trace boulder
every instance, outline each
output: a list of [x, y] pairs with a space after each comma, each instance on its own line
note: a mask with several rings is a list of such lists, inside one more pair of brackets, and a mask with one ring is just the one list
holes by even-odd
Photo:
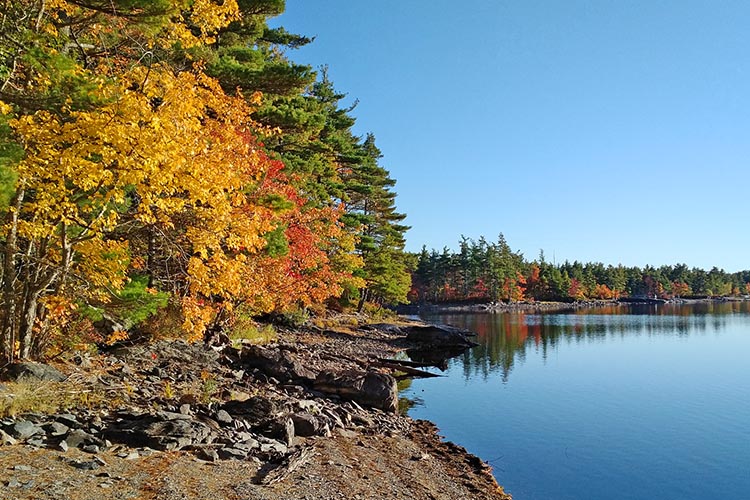
[[10, 365], [5, 368], [2, 373], [2, 378], [6, 380], [21, 382], [26, 381], [48, 381], [61, 382], [65, 380], [66, 376], [53, 367], [42, 363], [28, 362], [18, 362]]
[[105, 428], [103, 433], [105, 438], [113, 442], [125, 444], [131, 447], [146, 447], [164, 450], [177, 450], [190, 446], [212, 442], [216, 437], [208, 425], [188, 418], [176, 418], [177, 414], [171, 414], [166, 417], [175, 417], [171, 419], [163, 418], [166, 416], [145, 415], [132, 418], [122, 418]]
[[302, 437], [307, 437], [319, 435], [324, 435], [328, 429], [325, 423], [319, 418], [308, 413], [299, 412], [291, 415], [291, 418], [293, 422], [295, 434]]
[[77, 429], [69, 432], [64, 441], [69, 448], [75, 448], [93, 445], [98, 446], [103, 446], [104, 442], [100, 439], [80, 429]]
[[288, 350], [277, 347], [275, 348], [268, 348], [251, 345], [243, 348], [240, 354], [240, 359], [242, 363], [249, 367], [259, 369], [269, 376], [282, 381], [298, 380], [311, 381], [315, 379], [316, 375], [313, 371], [305, 367], [295, 354]]
[[26, 420], [18, 420], [10, 426], [6, 428], [7, 433], [13, 438], [23, 441], [37, 434], [43, 434], [44, 430], [33, 423]]
[[407, 341], [443, 348], [454, 347], [473, 347], [479, 345], [472, 341], [468, 337], [476, 335], [471, 332], [464, 331], [457, 328], [445, 325], [417, 325], [406, 328]]
[[314, 388], [319, 391], [330, 394], [334, 394], [361, 404], [391, 412], [396, 412], [398, 408], [398, 391], [395, 378], [390, 375], [376, 372], [343, 371], [339, 372], [325, 370], [320, 373], [314, 382]]
[[233, 418], [243, 420], [253, 427], [263, 426], [274, 419], [279, 410], [276, 404], [273, 400], [262, 396], [254, 396], [244, 401], [229, 401], [223, 404], [221, 408]]

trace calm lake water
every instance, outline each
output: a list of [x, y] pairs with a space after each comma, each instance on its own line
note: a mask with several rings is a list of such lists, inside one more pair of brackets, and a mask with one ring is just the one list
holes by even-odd
[[750, 302], [676, 306], [672, 305], [600, 308], [561, 314], [464, 314], [428, 316], [426, 320], [456, 325], [478, 333], [480, 346], [450, 361], [444, 378], [415, 380], [403, 395], [416, 401], [409, 415], [434, 421], [447, 439], [462, 445], [492, 465], [497, 479], [516, 500], [709, 499], [750, 499]]

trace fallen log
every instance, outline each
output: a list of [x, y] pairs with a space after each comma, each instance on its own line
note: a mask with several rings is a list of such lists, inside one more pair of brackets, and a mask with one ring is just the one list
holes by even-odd
[[[422, 370], [403, 365], [399, 363], [394, 363], [386, 361], [375, 360], [371, 363], [377, 366], [394, 370], [402, 372], [410, 377], [430, 378], [435, 377], [441, 377], [442, 375], [432, 373]], [[395, 377], [398, 378], [403, 378], [401, 377]]]
[[409, 360], [398, 359], [386, 358], [376, 358], [379, 362], [393, 363], [411, 367], [416, 368], [425, 368], [434, 367], [434, 365], [430, 363], [426, 362], [422, 362]]
[[279, 464], [268, 464], [260, 470], [254, 479], [256, 484], [269, 485], [282, 481], [298, 468], [306, 463], [314, 454], [312, 448], [303, 448], [290, 454]]

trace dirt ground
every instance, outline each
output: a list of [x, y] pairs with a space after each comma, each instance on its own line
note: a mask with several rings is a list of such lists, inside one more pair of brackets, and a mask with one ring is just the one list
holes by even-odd
[[186, 452], [156, 452], [151, 456], [132, 459], [118, 457], [116, 452], [103, 452], [95, 456], [76, 450], [62, 452], [25, 446], [8, 446], [0, 449], [0, 499], [49, 500], [150, 499], [159, 500], [256, 500], [398, 499], [409, 500], [507, 499], [487, 468], [456, 446], [435, 440], [435, 427], [427, 422], [416, 422], [409, 436], [390, 436], [364, 435], [349, 431], [338, 431], [333, 438], [310, 438], [313, 452], [309, 460], [282, 481], [266, 486], [255, 484], [253, 479], [260, 464], [246, 461], [205, 462]]

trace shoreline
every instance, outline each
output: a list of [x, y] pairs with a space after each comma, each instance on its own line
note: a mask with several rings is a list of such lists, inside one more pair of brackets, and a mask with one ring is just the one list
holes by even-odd
[[527, 301], [507, 303], [503, 302], [477, 303], [473, 304], [461, 303], [446, 303], [434, 304], [430, 303], [402, 306], [397, 311], [400, 315], [412, 316], [426, 314], [457, 313], [494, 313], [517, 312], [554, 312], [573, 311], [582, 309], [626, 305], [683, 304], [742, 302], [750, 299], [743, 297], [708, 297], [704, 298], [675, 298], [666, 300], [642, 299], [632, 299], [590, 300], [585, 301], [565, 302], [550, 301], [534, 302]]
[[[358, 395], [340, 391], [339, 395], [321, 392], [320, 373], [377, 373], [379, 377], [402, 376], [399, 364], [384, 363], [407, 349], [427, 345], [406, 333], [416, 326], [434, 340], [436, 333], [465, 340], [465, 332], [425, 328], [425, 323], [397, 321], [353, 326], [308, 327], [280, 330], [277, 341], [258, 348], [215, 350], [202, 345], [171, 341], [123, 347], [80, 362], [57, 365], [77, 389], [108, 397], [108, 407], [74, 409], [46, 416], [33, 414], [0, 420], [4, 443], [0, 448], [0, 482], [20, 498], [47, 500], [74, 497], [78, 499], [100, 498], [103, 489], [114, 496], [150, 499], [275, 499], [388, 498], [408, 500], [468, 498], [509, 500], [486, 463], [460, 446], [442, 439], [435, 424], [366, 405]], [[25, 438], [11, 436], [22, 427], [34, 426], [39, 432]], [[214, 385], [210, 399], [199, 400], [209, 381]], [[252, 353], [277, 361], [264, 367]], [[65, 435], [47, 430], [59, 429], [62, 421], [71, 428]], [[70, 435], [87, 436], [80, 444], [69, 440]], [[256, 408], [263, 408], [261, 415], [252, 415]], [[148, 433], [161, 428], [161, 434]]]

